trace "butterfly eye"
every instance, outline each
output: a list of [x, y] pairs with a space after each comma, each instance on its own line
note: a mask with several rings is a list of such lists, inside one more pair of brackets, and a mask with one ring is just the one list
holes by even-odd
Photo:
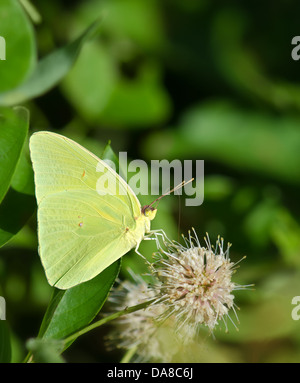
[[154, 219], [156, 215], [157, 209], [149, 206], [148, 206], [143, 209], [143, 211], [144, 215], [150, 219], [151, 220], [153, 220]]

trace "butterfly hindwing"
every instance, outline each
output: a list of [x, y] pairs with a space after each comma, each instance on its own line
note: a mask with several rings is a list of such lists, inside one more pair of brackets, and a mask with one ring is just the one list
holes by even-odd
[[[48, 132], [39, 132], [32, 136], [30, 142], [30, 148], [35, 176], [36, 195], [38, 204], [38, 218], [39, 252], [49, 283], [64, 290], [94, 277], [133, 247], [134, 243], [128, 240], [126, 235], [128, 231], [134, 233], [136, 229], [136, 219], [141, 213], [139, 201], [133, 192], [121, 177], [94, 155], [73, 141], [59, 135]], [[117, 184], [118, 194], [114, 189], [111, 193], [104, 195], [99, 195], [96, 189], [98, 179], [103, 173]], [[99, 162], [103, 171], [99, 171]]]

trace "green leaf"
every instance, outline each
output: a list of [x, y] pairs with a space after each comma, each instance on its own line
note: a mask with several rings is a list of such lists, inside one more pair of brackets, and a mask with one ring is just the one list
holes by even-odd
[[209, 176], [206, 176], [205, 183], [205, 199], [215, 200], [216, 201], [221, 200], [231, 195], [234, 189], [234, 185], [233, 180], [228, 177], [226, 177], [219, 175], [213, 175]]
[[[243, 95], [265, 102], [278, 109], [289, 111], [293, 108], [299, 110], [300, 106], [300, 93], [299, 86], [294, 80], [290, 82], [273, 77], [265, 69], [265, 64], [262, 58], [258, 59], [257, 53], [246, 43], [247, 19], [244, 13], [237, 10], [227, 9], [218, 13], [212, 28], [211, 50], [215, 58], [215, 62], [220, 73], [224, 78], [227, 81]], [[233, 65], [233, 63], [238, 63], [238, 65]]]
[[34, 71], [26, 81], [18, 87], [10, 91], [0, 94], [0, 105], [14, 105], [26, 101], [43, 94], [58, 84], [63, 77], [68, 73], [85, 43], [96, 35], [99, 31], [100, 20], [98, 20], [91, 25], [81, 36], [71, 43], [53, 52], [46, 57], [39, 61]]
[[116, 85], [106, 106], [101, 113], [99, 117], [100, 121], [120, 128], [125, 127], [139, 128], [143, 127], [145, 128], [150, 125], [164, 122], [169, 118], [171, 111], [171, 102], [168, 94], [162, 85], [159, 76], [159, 70], [154, 66], [150, 65], [146, 65], [141, 69], [137, 78], [132, 81], [122, 77]]
[[117, 75], [116, 66], [110, 53], [98, 44], [96, 40], [84, 48], [84, 54], [80, 55], [76, 63], [70, 72], [63, 81], [61, 85], [63, 91], [69, 100], [83, 118], [87, 121], [92, 123], [99, 120], [99, 116], [109, 100], [117, 80]]
[[[96, 12], [98, 14], [103, 13], [109, 15], [103, 19], [103, 27], [106, 36], [108, 35], [110, 41], [119, 43], [118, 55], [122, 55], [124, 51], [126, 55], [134, 49], [153, 52], [153, 50], [160, 49], [164, 46], [166, 39], [163, 22], [161, 15], [160, 3], [156, 1], [125, 0], [104, 0], [102, 1], [94, 0], [81, 2], [75, 10], [74, 25], [88, 23], [92, 21]], [[126, 49], [122, 48], [125, 41], [126, 43]]]
[[115, 164], [116, 168], [117, 170], [119, 166], [119, 160], [117, 156], [113, 150], [111, 146], [111, 141], [109, 141], [105, 147], [103, 153], [101, 157], [103, 159], [112, 161]]
[[16, 191], [21, 192], [28, 195], [34, 196], [35, 194], [34, 177], [33, 170], [30, 158], [29, 152], [29, 148], [28, 139], [27, 139], [21, 154], [14, 174], [11, 181], [11, 187]]
[[41, 23], [42, 19], [42, 18], [38, 11], [32, 3], [28, 0], [19, 0], [22, 5], [31, 19], [35, 24], [37, 24]]
[[121, 261], [117, 261], [92, 280], [83, 283], [67, 290], [61, 290], [55, 289], [42, 323], [38, 337], [45, 339], [63, 339], [90, 323], [98, 313], [102, 307], [115, 280], [119, 272]]
[[36, 50], [34, 32], [31, 24], [18, 1], [14, 0], [1, 0], [0, 9], [0, 34], [5, 40], [6, 61], [0, 61], [0, 92], [7, 91], [19, 85], [29, 74], [33, 69], [36, 63]]
[[271, 230], [278, 215], [278, 205], [277, 201], [270, 198], [266, 198], [255, 205], [251, 210], [247, 216], [243, 224], [244, 229], [249, 238], [258, 246], [265, 246], [269, 242], [270, 238]]
[[288, 266], [295, 267], [299, 268], [300, 264], [300, 226], [298, 222], [294, 219], [289, 211], [282, 207], [275, 213], [277, 213], [273, 219], [271, 227], [271, 235], [274, 242], [278, 248], [281, 254], [283, 259]]
[[[152, 63], [146, 63], [139, 70], [137, 78], [132, 79], [128, 79], [123, 76], [117, 71], [118, 63], [114, 62], [110, 52], [106, 50], [95, 42], [88, 47], [85, 51], [85, 55], [81, 56], [72, 70], [62, 83], [62, 89], [70, 101], [79, 113], [90, 123], [101, 122], [112, 125], [116, 127], [131, 126], [135, 127], [146, 126], [164, 121], [169, 117], [171, 108], [171, 103], [168, 95], [161, 83], [160, 74], [160, 68]], [[81, 97], [83, 93], [86, 97]]]
[[0, 177], [0, 204], [3, 199], [7, 191], [19, 160], [28, 130], [29, 122], [29, 112], [24, 108], [19, 107], [14, 109], [0, 109], [0, 170], [1, 168]]
[[11, 347], [10, 334], [8, 326], [6, 321], [2, 320], [0, 320], [0, 363], [9, 363], [11, 360]]
[[34, 193], [34, 180], [32, 167], [29, 161], [29, 150], [28, 145], [24, 145], [23, 149], [11, 181], [10, 187], [4, 199], [0, 205], [0, 247], [6, 243], [15, 235], [16, 235], [27, 222], [34, 212], [36, 208], [36, 201]]
[[124, 178], [124, 174], [123, 174], [119, 161], [119, 159], [113, 150], [110, 144], [110, 140], [105, 147], [102, 155], [100, 158], [111, 161], [115, 166], [116, 171], [120, 176]]
[[36, 207], [35, 199], [34, 197], [24, 193], [18, 192], [11, 188], [7, 194], [3, 202], [0, 206], [0, 247], [7, 243], [12, 237], [18, 233], [32, 215]]
[[163, 134], [155, 134], [147, 141], [143, 151], [149, 159], [153, 157], [153, 147], [157, 158], [199, 158], [199, 152], [203, 160], [210, 160], [237, 169], [243, 173], [255, 173], [267, 175], [272, 179], [279, 179], [292, 184], [300, 184], [299, 170], [300, 164], [299, 150], [300, 144], [299, 117], [280, 117], [258, 112], [247, 112], [224, 102], [212, 102], [189, 110], [183, 117], [177, 134], [173, 128]]

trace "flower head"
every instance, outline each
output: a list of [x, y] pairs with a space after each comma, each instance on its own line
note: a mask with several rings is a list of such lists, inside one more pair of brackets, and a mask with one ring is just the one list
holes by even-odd
[[[116, 309], [120, 311], [126, 307], [134, 306], [144, 302], [152, 302], [145, 308], [125, 315], [116, 321], [116, 329], [111, 338], [118, 346], [127, 350], [134, 350], [138, 361], [158, 361], [169, 362], [179, 353], [185, 343], [192, 340], [197, 334], [200, 325], [208, 326], [211, 334], [221, 319], [224, 321], [227, 331], [227, 317], [236, 326], [228, 311], [233, 310], [237, 319], [233, 291], [249, 287], [238, 285], [232, 281], [232, 276], [236, 269], [237, 264], [230, 261], [229, 255], [230, 243], [224, 252], [223, 238], [218, 238], [215, 246], [211, 245], [208, 233], [205, 239], [205, 246], [202, 247], [194, 230], [194, 237], [189, 233], [189, 238], [184, 238], [185, 246], [168, 239], [164, 232], [156, 232], [155, 237], [158, 249], [155, 262], [149, 265], [153, 279], [153, 283], [148, 284], [141, 278], [132, 274], [135, 283], [126, 281], [113, 291], [110, 300], [117, 303]], [[163, 247], [159, 239], [162, 239]]]
[[222, 318], [227, 330], [226, 317], [235, 325], [229, 314], [231, 308], [237, 317], [235, 308], [233, 291], [245, 288], [232, 282], [232, 276], [235, 271], [237, 263], [230, 262], [229, 253], [230, 243], [224, 252], [224, 240], [219, 237], [214, 248], [211, 244], [208, 235], [205, 239], [206, 247], [202, 247], [195, 232], [193, 238], [189, 232], [189, 239], [185, 238], [186, 247], [163, 236], [165, 250], [159, 245], [158, 260], [152, 267], [152, 272], [160, 282], [156, 287], [158, 291], [158, 302], [163, 303], [165, 310], [161, 317], [163, 319], [171, 316], [175, 317], [178, 329], [184, 328], [189, 330], [185, 334], [193, 337], [199, 325], [206, 325], [211, 332]]
[[[145, 308], [120, 317], [115, 323], [115, 329], [110, 336], [110, 343], [118, 344], [118, 347], [126, 350], [135, 350], [136, 361], [168, 361], [171, 354], [165, 348], [162, 339], [161, 324], [157, 320], [164, 311], [163, 304], [151, 304]], [[157, 294], [157, 292], [152, 285], [148, 285], [142, 278], [131, 273], [135, 282], [126, 281], [122, 282], [117, 289], [113, 290], [111, 295], [110, 300], [116, 304], [116, 311], [122, 310], [126, 307], [129, 307], [153, 300]]]

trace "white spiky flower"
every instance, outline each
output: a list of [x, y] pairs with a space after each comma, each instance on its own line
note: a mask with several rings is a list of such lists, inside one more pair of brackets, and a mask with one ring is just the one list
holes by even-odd
[[239, 262], [231, 262], [229, 256], [230, 243], [224, 252], [223, 238], [218, 238], [215, 246], [211, 245], [208, 233], [205, 239], [205, 246], [201, 246], [195, 231], [193, 237], [189, 231], [189, 238], [184, 238], [185, 246], [168, 239], [164, 232], [155, 233], [158, 250], [155, 263], [148, 264], [154, 283], [147, 284], [141, 277], [132, 274], [135, 283], [125, 281], [114, 291], [110, 298], [116, 305], [115, 309], [119, 311], [138, 304], [151, 301], [150, 305], [145, 308], [120, 317], [115, 323], [115, 330], [111, 337], [111, 341], [119, 347], [128, 350], [135, 349], [136, 361], [157, 361], [170, 362], [183, 345], [195, 338], [201, 325], [207, 326], [212, 334], [220, 319], [224, 321], [227, 330], [227, 317], [236, 326], [229, 313], [232, 309], [238, 322], [233, 292], [236, 290], [245, 289], [251, 285], [240, 286], [232, 281], [232, 276], [236, 269]]
[[[161, 323], [157, 320], [161, 316], [165, 309], [164, 304], [154, 303], [143, 309], [124, 315], [114, 322], [114, 331], [110, 334], [109, 341], [110, 345], [114, 344], [119, 348], [129, 351], [134, 350], [134, 357], [135, 361], [161, 361], [166, 362], [170, 360], [172, 354], [172, 350], [165, 349], [161, 336]], [[116, 311], [120, 311], [127, 307], [131, 307], [144, 302], [148, 302], [157, 296], [157, 292], [152, 284], [149, 285], [140, 277], [131, 272], [134, 282], [126, 281], [122, 282], [117, 288], [113, 290], [109, 300], [114, 303]]]
[[175, 317], [177, 329], [185, 329], [185, 338], [193, 337], [200, 325], [205, 325], [212, 332], [220, 320], [224, 321], [227, 330], [226, 318], [229, 318], [233, 324], [237, 328], [229, 313], [232, 308], [238, 322], [233, 291], [246, 288], [233, 282], [232, 277], [237, 264], [230, 261], [229, 254], [230, 243], [224, 252], [223, 238], [218, 238], [215, 247], [211, 245], [208, 234], [205, 239], [206, 247], [202, 247], [194, 230], [194, 238], [189, 231], [189, 238], [184, 238], [185, 246], [170, 240], [163, 234], [164, 249], [158, 242], [157, 262], [152, 265], [152, 274], [161, 282], [155, 286], [159, 292], [157, 296], [158, 300], [163, 306], [165, 310], [160, 319]]

